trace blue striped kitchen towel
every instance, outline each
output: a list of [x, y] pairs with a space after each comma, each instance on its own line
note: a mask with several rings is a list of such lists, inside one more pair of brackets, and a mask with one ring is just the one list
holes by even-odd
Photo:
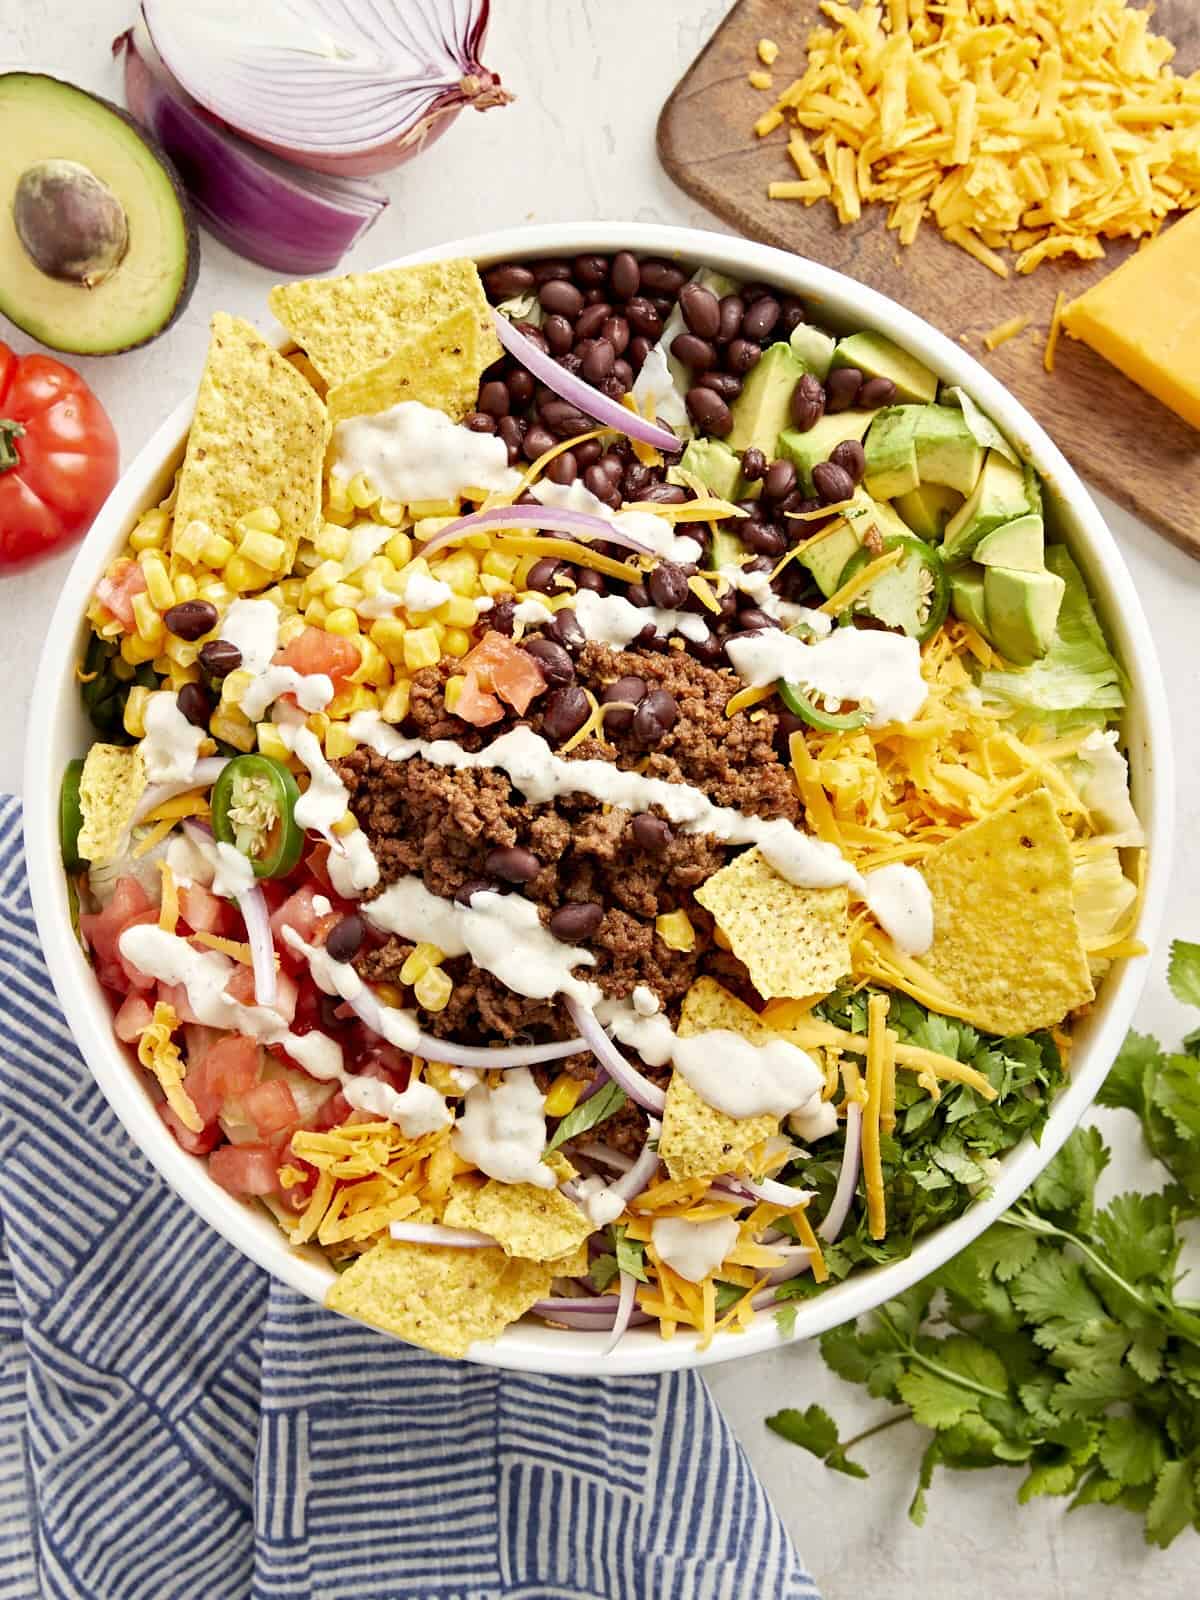
[[199, 1220], [136, 1151], [88, 1074], [57, 1007], [40, 952], [24, 870], [18, 801], [0, 800], [0, 1600], [268, 1600], [743, 1600], [815, 1600], [816, 1590], [747, 1460], [697, 1373], [598, 1381], [515, 1375], [444, 1361], [339, 1319], [271, 1280]]

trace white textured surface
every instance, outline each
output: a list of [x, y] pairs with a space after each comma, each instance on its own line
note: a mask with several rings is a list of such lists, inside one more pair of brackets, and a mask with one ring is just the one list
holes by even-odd
[[[465, 114], [431, 155], [390, 177], [393, 206], [346, 264], [363, 267], [444, 238], [521, 221], [597, 217], [717, 225], [665, 179], [654, 158], [653, 133], [659, 105], [726, 9], [689, 0], [598, 0], [552, 5], [549, 0], [501, 0], [485, 59], [520, 97], [514, 106], [481, 119]], [[1135, 1519], [1095, 1507], [1065, 1518], [1060, 1502], [1015, 1506], [1016, 1473], [945, 1474], [935, 1480], [928, 1527], [919, 1533], [904, 1516], [916, 1463], [917, 1431], [906, 1424], [868, 1443], [862, 1453], [873, 1474], [867, 1485], [835, 1476], [763, 1428], [764, 1413], [820, 1398], [853, 1431], [879, 1418], [883, 1408], [829, 1376], [813, 1349], [795, 1348], [712, 1371], [711, 1382], [830, 1600], [850, 1600], [866, 1592], [898, 1600], [947, 1600], [1009, 1588], [1038, 1600], [1079, 1600], [1136, 1589], [1142, 1600], [1172, 1600], [1188, 1590], [1195, 1557], [1186, 1537], [1167, 1555], [1144, 1549]], [[1191, 780], [1200, 758], [1200, 663], [1190, 631], [1200, 569], [1126, 514], [1100, 501], [1125, 551], [1158, 637], [1179, 738], [1178, 767], [1183, 780], [1175, 874], [1178, 890], [1167, 918], [1166, 936], [1200, 936], [1197, 791]], [[273, 278], [204, 235], [201, 278], [189, 310], [166, 339], [116, 360], [80, 363], [118, 425], [126, 461], [197, 378], [212, 310], [231, 309], [269, 325], [264, 296]], [[131, 0], [0, 0], [0, 47], [3, 63], [51, 71], [120, 101], [119, 74], [110, 57], [109, 42], [132, 18]], [[0, 790], [18, 789], [28, 693], [48, 614], [70, 556], [0, 584], [0, 654], [5, 680], [0, 705]], [[1173, 1039], [1183, 1018], [1163, 982], [1164, 938], [1138, 1024]], [[1120, 1145], [1116, 1187], [1135, 1185], [1145, 1174], [1128, 1119], [1105, 1115], [1106, 1130]], [[30, 341], [3, 325], [0, 335], [22, 350]]]

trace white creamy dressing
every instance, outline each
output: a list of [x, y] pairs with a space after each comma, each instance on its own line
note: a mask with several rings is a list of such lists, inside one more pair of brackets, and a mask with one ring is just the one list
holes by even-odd
[[451, 599], [454, 592], [449, 584], [417, 569], [410, 573], [404, 586], [404, 605], [411, 612], [422, 613], [434, 611]]
[[625, 1210], [625, 1201], [621, 1194], [612, 1190], [600, 1176], [590, 1176], [576, 1182], [572, 1191], [573, 1198], [596, 1228], [602, 1228], [617, 1220]]
[[199, 755], [200, 745], [207, 736], [206, 730], [190, 723], [180, 710], [174, 693], [164, 691], [152, 694], [147, 702], [144, 714], [145, 735], [139, 746], [147, 779], [152, 784], [179, 782], [189, 779], [193, 774]]
[[[627, 511], [616, 513], [588, 489], [580, 478], [565, 486], [544, 479], [530, 487], [530, 492], [540, 503], [551, 508], [585, 512], [610, 524], [616, 529], [639, 541], [660, 557], [682, 563], [699, 561], [702, 552], [701, 545], [688, 535], [676, 535], [673, 525], [668, 519], [646, 511]], [[586, 535], [575, 535], [584, 543], [588, 542]]]
[[194, 884], [207, 887], [211, 884], [213, 876], [212, 865], [189, 835], [179, 832], [172, 832], [166, 841], [165, 857], [178, 886]]
[[476, 966], [491, 973], [515, 993], [543, 1000], [562, 992], [591, 1008], [599, 997], [598, 987], [575, 976], [573, 966], [594, 964], [594, 956], [585, 949], [559, 941], [541, 924], [535, 904], [519, 895], [480, 891], [472, 896], [470, 907], [430, 894], [419, 877], [409, 876], [389, 886], [382, 894], [362, 908], [369, 921], [382, 931], [435, 944], [448, 958], [468, 954]]
[[332, 905], [328, 898], [321, 894], [315, 894], [312, 899], [312, 908], [313, 912], [316, 916], [321, 917], [328, 915], [332, 910]]
[[838, 1127], [838, 1116], [834, 1104], [821, 1098], [818, 1093], [804, 1106], [789, 1116], [788, 1125], [791, 1131], [806, 1142], [814, 1142], [835, 1132]]
[[350, 578], [386, 545], [396, 530], [389, 526], [363, 520], [353, 525], [350, 530], [350, 538], [347, 552], [341, 563], [343, 578]]
[[195, 842], [196, 849], [206, 858], [212, 869], [211, 887], [213, 894], [235, 899], [253, 889], [257, 882], [250, 860], [232, 845], [222, 842], [201, 842], [198, 838]]
[[904, 954], [915, 957], [923, 956], [932, 946], [934, 934], [934, 911], [932, 897], [926, 881], [918, 870], [906, 864], [893, 863], [865, 875], [864, 901], [880, 925]]
[[677, 632], [687, 639], [698, 642], [708, 638], [709, 628], [700, 615], [686, 611], [653, 607], [638, 608], [622, 595], [597, 593], [581, 589], [574, 598], [573, 607], [577, 619], [588, 640], [621, 649], [640, 634], [648, 623], [653, 623], [656, 632], [664, 636]]
[[333, 474], [347, 481], [362, 473], [372, 490], [387, 499], [407, 504], [414, 501], [453, 501], [469, 488], [506, 492], [517, 488], [521, 474], [507, 465], [507, 447], [497, 435], [477, 433], [454, 423], [444, 412], [415, 401], [403, 401], [377, 414], [352, 418], [337, 424], [332, 434]]
[[873, 728], [913, 719], [925, 703], [928, 689], [921, 675], [920, 649], [916, 640], [903, 634], [847, 627], [811, 644], [777, 629], [731, 638], [726, 651], [737, 675], [749, 686], [767, 686], [781, 679], [800, 685], [814, 695], [837, 704], [848, 701], [860, 704]]
[[363, 597], [356, 602], [353, 609], [360, 618], [375, 619], [391, 616], [397, 608], [405, 603], [402, 595], [384, 589], [373, 595]]
[[325, 757], [317, 737], [303, 724], [294, 708], [277, 707], [274, 716], [281, 738], [307, 768], [310, 778], [309, 786], [296, 804], [294, 815], [298, 826], [320, 833], [332, 845], [326, 866], [335, 889], [345, 898], [357, 898], [359, 894], [376, 886], [379, 881], [379, 868], [366, 835], [359, 829], [340, 837], [332, 832], [333, 824], [346, 816], [349, 809], [349, 792]]
[[595, 1007], [595, 1015], [617, 1041], [633, 1049], [648, 1066], [662, 1067], [672, 1060], [677, 1038], [669, 1021], [658, 1008], [648, 1013], [637, 1005], [636, 998], [626, 1001], [604, 997]]
[[766, 1114], [782, 1117], [807, 1106], [824, 1086], [824, 1074], [808, 1054], [784, 1038], [774, 1038], [758, 1046], [732, 1030], [719, 1029], [675, 1040], [671, 1061], [704, 1102], [738, 1119]]
[[651, 1234], [654, 1247], [659, 1257], [668, 1267], [690, 1282], [701, 1282], [717, 1269], [737, 1243], [740, 1226], [734, 1217], [726, 1217], [697, 1222], [681, 1218], [659, 1218], [652, 1223]]
[[634, 1011], [642, 1017], [654, 1016], [661, 1008], [658, 997], [648, 985], [640, 984], [634, 987], [631, 996], [631, 1001]]
[[538, 600], [527, 599], [518, 603], [514, 609], [514, 620], [526, 627], [540, 626], [552, 622], [555, 613], [549, 606]]
[[507, 1071], [495, 1089], [480, 1083], [468, 1090], [451, 1138], [456, 1153], [495, 1179], [507, 1183], [527, 1183], [543, 1189], [555, 1189], [558, 1181], [554, 1172], [541, 1158], [546, 1142], [545, 1101], [527, 1067]]
[[237, 646], [242, 658], [241, 669], [251, 673], [251, 680], [241, 695], [241, 708], [250, 721], [258, 721], [279, 696], [290, 693], [305, 712], [321, 712], [334, 696], [332, 680], [325, 674], [301, 674], [291, 667], [271, 664], [279, 646], [280, 612], [270, 601], [238, 599], [230, 605], [220, 623], [218, 637]]
[[379, 881], [379, 867], [366, 834], [359, 828], [338, 840], [341, 850], [331, 850], [325, 864], [331, 881], [339, 895], [346, 899], [356, 899], [365, 891], [374, 887]]
[[786, 627], [798, 622], [804, 624], [815, 634], [822, 637], [830, 633], [833, 623], [828, 614], [782, 599], [771, 586], [771, 573], [764, 571], [750, 571], [733, 563], [728, 563], [715, 569], [734, 589], [751, 597], [759, 609]]

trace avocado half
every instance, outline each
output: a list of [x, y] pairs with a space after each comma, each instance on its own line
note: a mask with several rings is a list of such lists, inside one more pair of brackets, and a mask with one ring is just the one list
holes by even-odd
[[157, 338], [180, 316], [192, 294], [200, 261], [196, 226], [180, 180], [168, 157], [123, 110], [103, 99], [50, 76], [18, 71], [0, 75], [0, 314], [53, 350], [101, 356], [130, 349]]

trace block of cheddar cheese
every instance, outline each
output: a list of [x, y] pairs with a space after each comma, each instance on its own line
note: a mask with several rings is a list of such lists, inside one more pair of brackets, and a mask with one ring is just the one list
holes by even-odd
[[1176, 222], [1065, 309], [1062, 325], [1070, 335], [1088, 344], [1115, 367], [1200, 430], [1200, 213], [1198, 209]]

